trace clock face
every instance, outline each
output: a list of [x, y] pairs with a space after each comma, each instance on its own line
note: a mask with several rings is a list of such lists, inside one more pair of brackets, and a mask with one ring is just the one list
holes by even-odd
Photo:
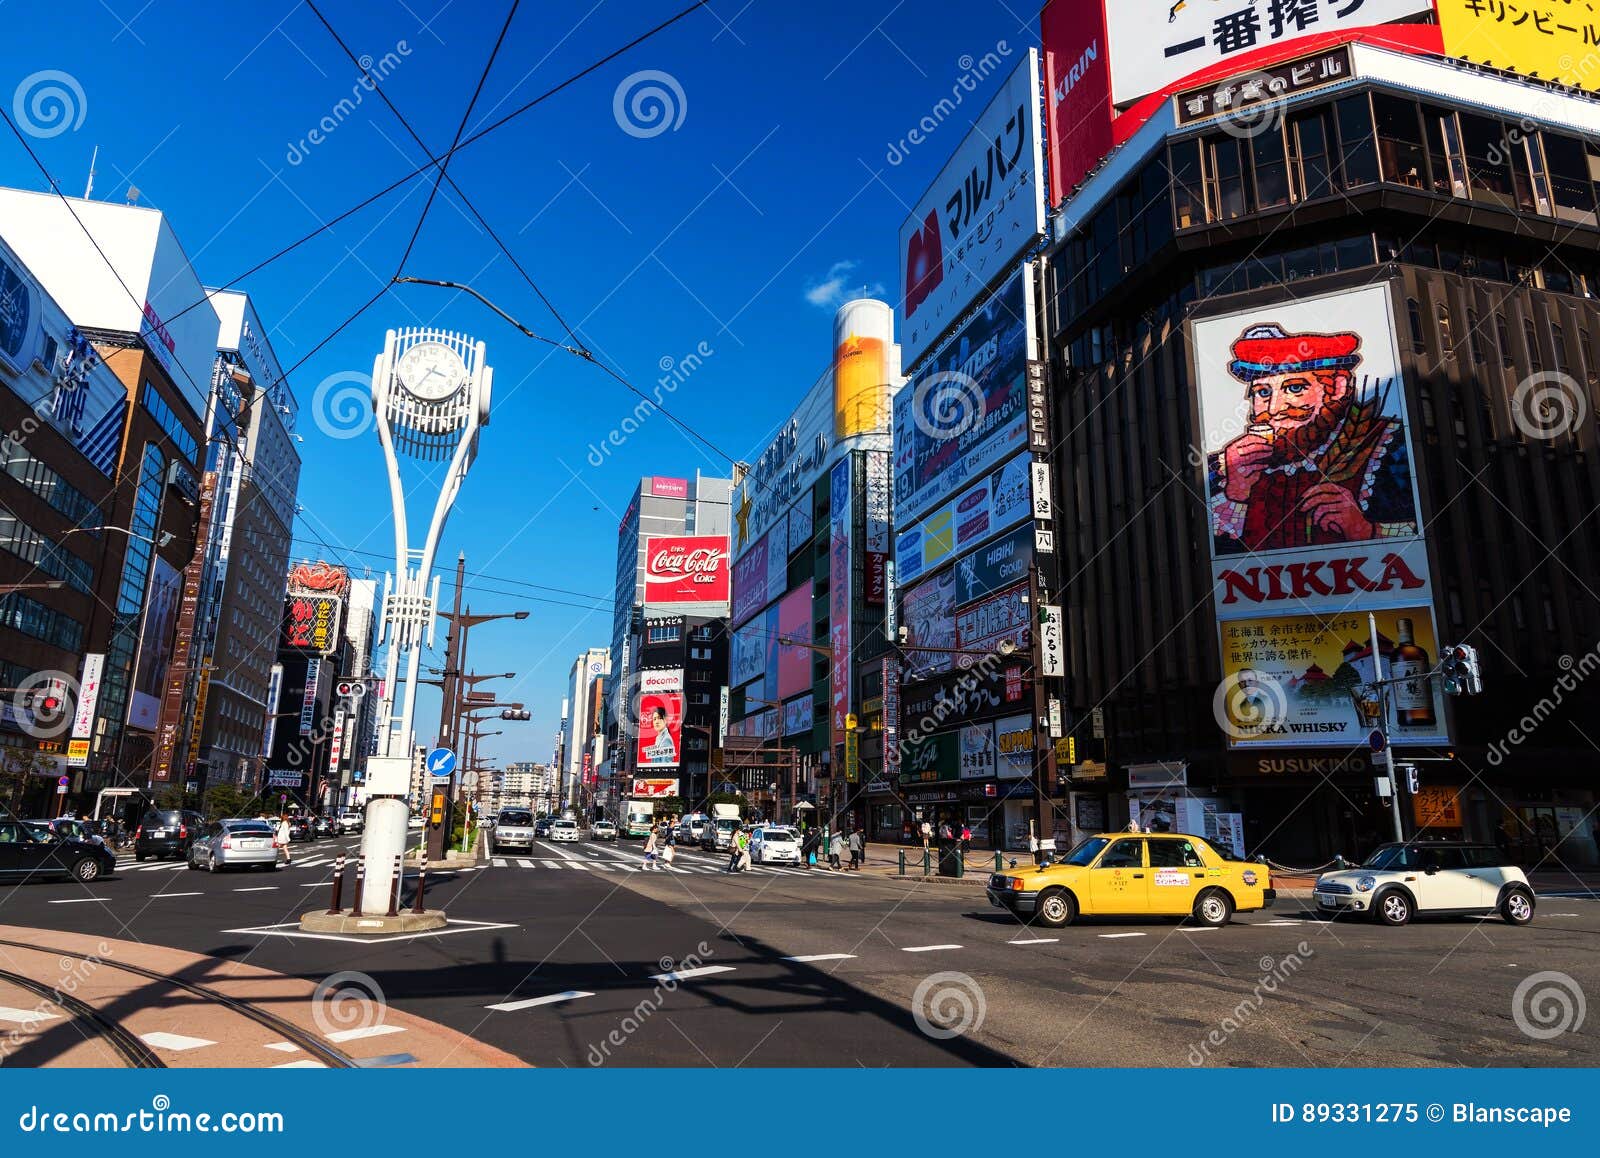
[[423, 342], [409, 348], [399, 359], [397, 372], [401, 383], [408, 392], [422, 401], [440, 402], [456, 393], [466, 376], [466, 369], [460, 357], [447, 345], [437, 342]]

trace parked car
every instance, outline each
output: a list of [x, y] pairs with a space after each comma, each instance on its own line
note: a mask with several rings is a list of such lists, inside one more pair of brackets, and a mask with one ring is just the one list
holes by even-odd
[[274, 827], [267, 821], [251, 819], [225, 819], [208, 824], [189, 849], [187, 863], [190, 869], [204, 868], [211, 872], [236, 867], [273, 870], [279, 862], [280, 852]]
[[556, 842], [574, 842], [581, 839], [583, 834], [576, 821], [568, 819], [560, 819], [552, 822], [550, 828], [549, 839]]
[[799, 864], [801, 860], [799, 835], [788, 826], [772, 825], [762, 825], [755, 828], [751, 835], [750, 851], [752, 863], [775, 864]]
[[1386, 925], [1401, 926], [1418, 916], [1446, 916], [1499, 914], [1508, 924], [1525, 925], [1532, 921], [1536, 904], [1533, 890], [1521, 868], [1509, 864], [1494, 846], [1454, 842], [1416, 842], [1382, 844], [1357, 868], [1324, 874], [1313, 885], [1318, 910], [1327, 914], [1354, 913], [1368, 915]]
[[206, 822], [199, 813], [189, 810], [152, 808], [145, 812], [136, 831], [134, 845], [135, 860], [140, 863], [148, 858], [166, 858], [183, 859]]
[[351, 806], [339, 809], [338, 818], [344, 832], [354, 834], [362, 834], [364, 827], [364, 808]]
[[99, 843], [53, 834], [46, 825], [42, 830], [18, 821], [0, 821], [0, 879], [12, 883], [35, 878], [68, 878], [88, 884], [110, 874], [115, 870], [115, 854]]
[[1184, 834], [1110, 834], [1091, 836], [1056, 863], [993, 874], [987, 884], [989, 903], [1052, 928], [1063, 927], [1081, 916], [1184, 916], [1210, 928], [1226, 926], [1234, 913], [1269, 908], [1277, 899], [1266, 864], [1228, 858], [1200, 837]]
[[531, 851], [537, 830], [531, 813], [525, 809], [506, 809], [497, 814], [495, 826], [488, 839], [491, 856], [512, 848]]

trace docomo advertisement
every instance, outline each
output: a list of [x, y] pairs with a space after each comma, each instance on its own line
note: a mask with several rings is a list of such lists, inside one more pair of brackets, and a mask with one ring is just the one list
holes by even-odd
[[646, 538], [645, 602], [646, 606], [692, 603], [728, 603], [731, 591], [727, 536], [668, 536]]
[[[1118, 108], [1179, 82], [1186, 76], [1237, 56], [1272, 47], [1287, 45], [1303, 37], [1379, 25], [1433, 13], [1435, 0], [1301, 0], [1296, 4], [1273, 0], [1185, 0], [1107, 0], [1103, 5], [1081, 4], [1082, 10], [1103, 7], [1112, 101]], [[1441, 0], [1441, 10], [1451, 8], [1453, 0]], [[1502, 66], [1503, 54], [1496, 52], [1496, 66]]]
[[[1376, 678], [1368, 615], [1364, 610], [1332, 615], [1297, 615], [1227, 621], [1220, 626], [1224, 678], [1215, 695], [1213, 709], [1231, 748], [1310, 747], [1363, 747], [1370, 730], [1357, 713], [1352, 691]], [[1389, 687], [1387, 732], [1393, 745], [1449, 743], [1441, 682], [1421, 678], [1438, 664], [1439, 649], [1430, 608], [1423, 605], [1375, 611], [1383, 677], [1402, 681]]]
[[1038, 51], [1031, 50], [983, 113], [901, 227], [899, 238], [905, 310], [901, 332], [906, 365], [915, 365], [944, 332], [959, 321], [988, 286], [999, 280], [1044, 233], [1045, 221], [1039, 93], [1040, 80]]
[[1432, 601], [1408, 436], [1404, 393], [1389, 286], [1382, 284], [1206, 318], [1192, 323], [1212, 546], [1214, 601], [1221, 620], [1310, 612], [1335, 613]]
[[644, 670], [640, 672], [639, 723], [636, 766], [640, 768], [675, 768], [680, 764], [681, 733], [683, 714], [683, 672], [680, 668], [663, 671]]

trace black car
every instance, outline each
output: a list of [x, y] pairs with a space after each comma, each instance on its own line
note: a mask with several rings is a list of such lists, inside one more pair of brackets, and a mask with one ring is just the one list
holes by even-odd
[[149, 809], [144, 814], [136, 831], [134, 845], [135, 860], [141, 862], [148, 858], [171, 857], [177, 859], [186, 859], [190, 846], [199, 834], [204, 824], [204, 818], [195, 811], [174, 809]]
[[301, 842], [310, 841], [313, 837], [312, 821], [304, 815], [290, 817], [288, 822], [290, 842]]
[[115, 855], [98, 843], [40, 832], [23, 823], [12, 820], [0, 820], [0, 882], [13, 883], [29, 879], [68, 878], [88, 883], [110, 874], [115, 869]]

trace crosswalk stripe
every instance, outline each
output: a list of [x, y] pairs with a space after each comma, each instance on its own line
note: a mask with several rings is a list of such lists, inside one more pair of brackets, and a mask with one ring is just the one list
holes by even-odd
[[502, 868], [507, 867], [507, 861], [503, 858], [494, 858], [492, 863], [496, 867], [500, 867]]
[[535, 867], [533, 862], [528, 859], [518, 858], [517, 863], [518, 867], [531, 869], [531, 868]]

